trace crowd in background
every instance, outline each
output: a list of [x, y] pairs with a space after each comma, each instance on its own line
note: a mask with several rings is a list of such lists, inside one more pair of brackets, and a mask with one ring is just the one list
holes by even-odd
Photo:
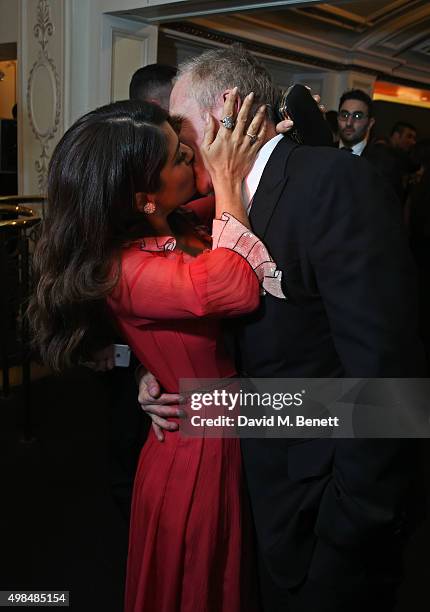
[[428, 281], [430, 266], [430, 139], [419, 139], [419, 128], [407, 121], [397, 121], [393, 126], [388, 136], [377, 138], [373, 136], [376, 122], [371, 98], [362, 90], [350, 90], [341, 97], [338, 111], [331, 110], [325, 114], [332, 130], [334, 146], [338, 146], [346, 151], [366, 158], [392, 187], [397, 197], [392, 200], [402, 207], [402, 214], [407, 231], [418, 274], [420, 298], [420, 323], [421, 335], [425, 345], [428, 359], [430, 364], [430, 291]]

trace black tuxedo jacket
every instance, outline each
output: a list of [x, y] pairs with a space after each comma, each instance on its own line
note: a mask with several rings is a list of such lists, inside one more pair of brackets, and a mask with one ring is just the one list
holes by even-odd
[[[298, 146], [284, 138], [276, 147], [266, 166], [252, 205], [251, 220], [253, 231], [262, 238], [283, 275], [283, 283], [287, 301], [265, 295], [258, 310], [240, 321], [238, 334], [242, 374], [254, 377], [395, 377], [424, 376], [423, 353], [417, 335], [414, 272], [399, 210], [391, 205], [391, 192], [370, 165], [364, 160], [332, 148]], [[408, 487], [410, 463], [404, 440], [272, 440], [250, 439], [242, 441], [245, 468], [260, 550], [267, 570], [279, 585], [289, 587], [297, 585], [309, 574], [314, 580], [338, 582], [345, 573], [352, 571], [345, 559], [366, 553], [371, 542], [378, 547], [382, 537], [389, 540], [401, 532], [405, 517], [405, 493]]]

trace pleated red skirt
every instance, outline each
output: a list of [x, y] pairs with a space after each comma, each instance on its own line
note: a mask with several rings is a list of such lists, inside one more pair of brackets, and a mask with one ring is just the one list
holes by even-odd
[[249, 519], [246, 515], [243, 490], [240, 444], [238, 439], [204, 439], [183, 437], [178, 433], [167, 433], [164, 443], [159, 443], [152, 431], [141, 453], [134, 486], [127, 571], [125, 612], [249, 612], [258, 609], [252, 592], [255, 586], [251, 556], [244, 551], [250, 548]]

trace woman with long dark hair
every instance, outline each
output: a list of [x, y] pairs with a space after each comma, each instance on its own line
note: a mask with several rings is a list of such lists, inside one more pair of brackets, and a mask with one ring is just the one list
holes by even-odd
[[[66, 132], [54, 151], [49, 170], [48, 213], [35, 254], [36, 290], [28, 310], [37, 346], [44, 361], [58, 371], [89, 358], [100, 321], [109, 316], [141, 362], [157, 376], [167, 393], [177, 393], [180, 378], [219, 378], [235, 376], [234, 365], [221, 344], [220, 319], [252, 311], [259, 303], [260, 284], [281, 298], [280, 279], [264, 246], [251, 232], [241, 198], [241, 183], [255, 158], [265, 127], [263, 107], [251, 122], [247, 119], [253, 96], [246, 98], [234, 126], [227, 120], [216, 133], [214, 119], [209, 117], [203, 153], [212, 174], [216, 203], [216, 220], [212, 240], [181, 207], [194, 195], [193, 152], [179, 141], [173, 120], [156, 105], [137, 102], [114, 103], [85, 115]], [[235, 439], [183, 438], [175, 431], [160, 445], [152, 431], [141, 453], [134, 489], [127, 574], [126, 612], [229, 612], [253, 609], [242, 593], [242, 485], [239, 441]], [[226, 100], [225, 116], [234, 117], [235, 93]], [[201, 212], [211, 207], [198, 202], [190, 206]]]

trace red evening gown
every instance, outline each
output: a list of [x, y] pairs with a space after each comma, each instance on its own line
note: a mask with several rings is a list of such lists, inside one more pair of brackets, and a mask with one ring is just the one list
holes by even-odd
[[[126, 587], [126, 612], [248, 612], [255, 609], [248, 598], [253, 585], [243, 562], [244, 537], [243, 488], [239, 440], [187, 438], [176, 432], [167, 432], [163, 443], [158, 442], [152, 430], [142, 450], [136, 474], [133, 496]], [[221, 318], [237, 316], [255, 309], [259, 300], [259, 284], [256, 274], [241, 255], [226, 248], [218, 248], [194, 258], [178, 250], [168, 250], [175, 244], [172, 238], [146, 238], [123, 249], [120, 281], [108, 301], [116, 322], [138, 359], [154, 374], [166, 392], [177, 393], [180, 378], [218, 378], [234, 376], [235, 369], [223, 346], [220, 325]]]

